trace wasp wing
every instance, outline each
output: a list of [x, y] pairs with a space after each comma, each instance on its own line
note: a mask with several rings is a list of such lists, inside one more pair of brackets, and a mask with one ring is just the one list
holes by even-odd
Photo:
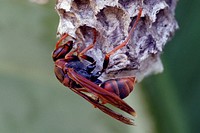
[[98, 96], [103, 103], [108, 103], [124, 111], [133, 116], [136, 116], [136, 113], [133, 108], [129, 106], [129, 105], [116, 95], [105, 90], [99, 86], [89, 80], [78, 74], [71, 68], [69, 68], [68, 71], [68, 76], [83, 87], [84, 88], [90, 93], [94, 94], [94, 95]]
[[72, 89], [72, 88], [70, 89], [79, 95], [92, 104], [96, 107], [98, 108], [103, 112], [117, 120], [118, 120], [126, 124], [130, 125], [134, 125], [133, 121], [134, 120], [127, 117], [125, 117], [122, 115], [117, 113], [105, 106], [101, 104], [96, 100], [95, 100], [92, 98], [83, 93], [78, 89]]

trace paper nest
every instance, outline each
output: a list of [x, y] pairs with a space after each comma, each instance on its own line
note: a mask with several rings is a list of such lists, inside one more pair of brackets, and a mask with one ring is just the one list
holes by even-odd
[[[134, 22], [141, 4], [141, 0], [57, 0], [56, 5], [56, 9], [60, 17], [57, 34], [59, 36], [67, 32], [82, 49], [92, 43], [94, 35], [92, 31], [93, 27], [97, 32], [97, 41], [94, 48], [88, 51], [87, 54], [95, 59], [97, 63], [96, 71], [101, 70], [105, 54], [124, 41], [127, 36], [130, 29]], [[143, 10], [141, 18], [137, 26], [131, 39], [126, 46], [119, 50], [113, 55], [110, 58], [109, 66], [104, 74], [100, 78], [103, 80], [120, 77], [135, 76], [139, 82], [146, 76], [153, 73], [158, 73], [163, 71], [163, 67], [160, 56], [167, 41], [172, 38], [176, 29], [179, 28], [174, 16], [174, 15], [177, 0], [144, 0], [142, 6]]]

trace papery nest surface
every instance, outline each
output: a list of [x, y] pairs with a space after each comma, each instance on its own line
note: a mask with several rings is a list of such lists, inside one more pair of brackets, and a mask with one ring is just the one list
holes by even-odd
[[97, 32], [97, 41], [94, 48], [88, 51], [87, 54], [93, 57], [97, 62], [96, 72], [97, 71], [101, 70], [105, 54], [124, 41], [137, 16], [140, 7], [143, 8], [141, 19], [137, 25], [133, 34], [130, 40], [126, 46], [119, 50], [113, 55], [110, 58], [109, 66], [106, 71], [101, 77], [102, 80], [113, 78], [131, 76], [135, 76], [139, 82], [146, 76], [153, 73], [163, 72], [163, 67], [160, 56], [166, 43], [171, 39], [178, 26], [174, 16], [175, 14], [176, 0], [143, 0], [145, 1], [137, 0], [57, 0], [56, 5], [56, 9], [60, 17], [57, 34], [59, 36], [65, 33], [69, 34], [79, 46], [83, 49], [92, 43], [94, 36], [92, 31], [94, 28]]

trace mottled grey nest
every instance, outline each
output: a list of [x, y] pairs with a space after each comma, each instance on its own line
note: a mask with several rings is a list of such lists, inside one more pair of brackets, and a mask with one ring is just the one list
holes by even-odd
[[125, 40], [129, 31], [133, 24], [138, 13], [140, 6], [143, 8], [142, 17], [137, 26], [131, 39], [126, 46], [116, 52], [110, 59], [109, 66], [106, 71], [101, 77], [102, 80], [119, 77], [130, 76], [135, 76], [139, 81], [149, 74], [161, 72], [164, 70], [160, 58], [160, 56], [166, 43], [173, 35], [178, 26], [174, 16], [174, 12], [177, 0], [144, 0], [141, 5], [141, 0], [57, 0], [56, 6], [60, 19], [58, 29], [58, 37], [64, 33], [68, 33], [81, 48], [82, 49], [92, 43], [93, 39], [93, 34], [92, 29], [94, 28], [97, 32], [97, 41], [94, 48], [88, 51], [87, 54], [93, 57], [97, 62], [96, 71], [101, 70], [104, 57], [104, 55]]

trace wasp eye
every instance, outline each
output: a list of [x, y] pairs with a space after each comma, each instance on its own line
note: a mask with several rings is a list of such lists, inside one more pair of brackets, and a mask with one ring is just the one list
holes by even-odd
[[62, 69], [56, 66], [55, 65], [54, 71], [56, 76], [58, 80], [62, 83], [62, 82], [64, 79], [64, 75], [65, 75]]

